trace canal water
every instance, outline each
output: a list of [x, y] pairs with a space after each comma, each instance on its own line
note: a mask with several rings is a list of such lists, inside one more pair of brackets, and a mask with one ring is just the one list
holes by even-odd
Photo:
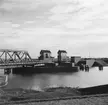
[[80, 71], [72, 73], [63, 73], [47, 74], [41, 74], [25, 75], [21, 75], [9, 74], [8, 77], [8, 85], [4, 88], [17, 88], [32, 89], [36, 90], [40, 89], [40, 90], [45, 88], [48, 87], [57, 87], [62, 86], [66, 87], [64, 86], [71, 87], [86, 87], [95, 86], [99, 85], [108, 84], [108, 67], [104, 67], [102, 71], [98, 71], [100, 70], [96, 67], [97, 68], [93, 68], [88, 71], [90, 72]]

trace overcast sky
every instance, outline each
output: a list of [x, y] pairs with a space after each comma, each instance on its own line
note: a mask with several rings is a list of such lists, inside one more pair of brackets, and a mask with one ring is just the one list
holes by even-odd
[[79, 55], [89, 57], [87, 56], [96, 57], [108, 57], [108, 1], [106, 0], [0, 0], [0, 48], [3, 49], [7, 49], [5, 48], [12, 49], [22, 49], [27, 50], [30, 54], [31, 56], [36, 57], [39, 55], [39, 51], [42, 49], [48, 49], [52, 51], [52, 56], [56, 56], [56, 52], [60, 49], [67, 50], [69, 56], [72, 55]]

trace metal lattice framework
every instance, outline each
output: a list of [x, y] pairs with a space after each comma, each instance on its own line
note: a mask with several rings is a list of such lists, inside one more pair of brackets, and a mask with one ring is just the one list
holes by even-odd
[[27, 51], [19, 50], [9, 50], [7, 49], [3, 50], [5, 49], [0, 49], [0, 65], [2, 63], [6, 63], [4, 64], [9, 63], [23, 62], [27, 62], [32, 61], [32, 60], [28, 52]]

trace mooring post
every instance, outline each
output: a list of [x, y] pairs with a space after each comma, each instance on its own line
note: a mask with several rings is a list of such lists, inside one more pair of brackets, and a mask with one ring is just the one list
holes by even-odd
[[87, 65], [85, 65], [85, 71], [89, 71], [89, 66]]
[[103, 66], [101, 64], [99, 67], [99, 70], [103, 70]]
[[4, 74], [10, 74], [11, 73], [11, 69], [9, 67], [8, 69], [4, 69]]
[[72, 67], [76, 66], [74, 65], [76, 64], [72, 62]]
[[80, 66], [80, 70], [84, 70], [84, 65], [82, 63]]

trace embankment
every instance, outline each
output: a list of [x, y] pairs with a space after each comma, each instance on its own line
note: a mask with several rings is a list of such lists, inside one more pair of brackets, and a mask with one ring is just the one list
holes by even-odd
[[[41, 102], [45, 103], [50, 102], [57, 102], [63, 100], [67, 100], [65, 101], [71, 100], [71, 101], [75, 100], [90, 99], [92, 98], [90, 97], [93, 97], [97, 99], [100, 98], [100, 99], [104, 97], [108, 98], [108, 85], [100, 85], [102, 86], [98, 86], [86, 88], [77, 88], [63, 87], [51, 88], [47, 88], [42, 91], [29, 90], [21, 89], [2, 89], [0, 92], [1, 93], [0, 96], [0, 105], [8, 105], [6, 104], [14, 105], [22, 103], [22, 105], [26, 105], [27, 103], [37, 103]], [[30, 104], [28, 105], [32, 105], [32, 104]], [[68, 104], [66, 105], [71, 105], [69, 104]], [[48, 105], [50, 105], [49, 103]], [[33, 104], [34, 105], [36, 104]]]

